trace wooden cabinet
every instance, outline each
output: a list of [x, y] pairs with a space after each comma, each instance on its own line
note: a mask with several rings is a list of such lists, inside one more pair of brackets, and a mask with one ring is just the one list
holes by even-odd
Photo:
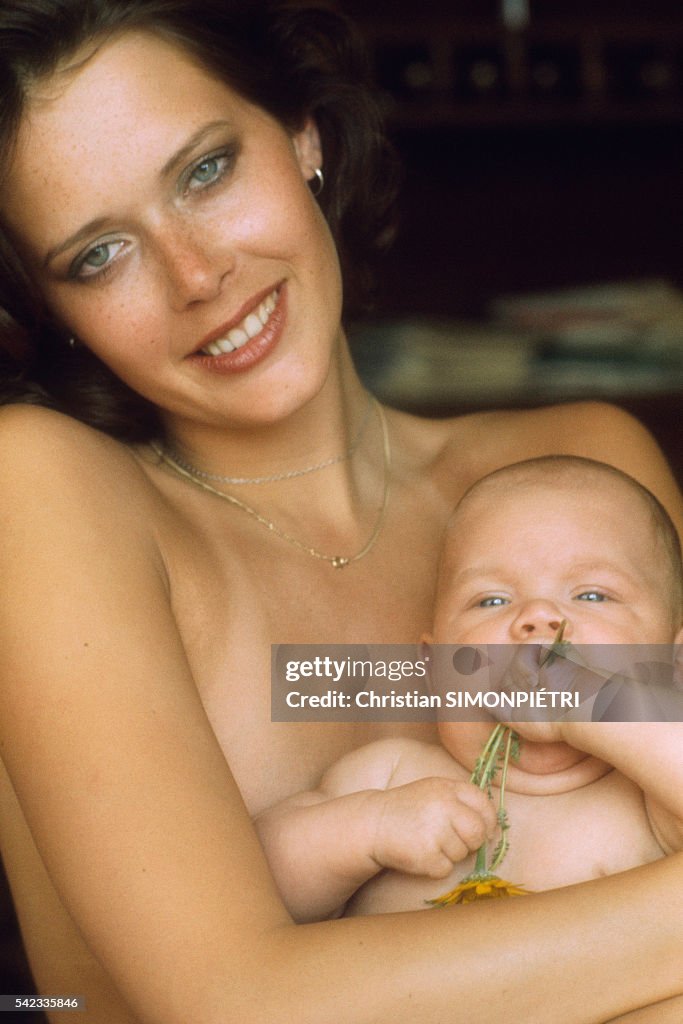
[[[679, 0], [430, 0], [424, 6], [408, 0], [342, 0], [342, 5], [358, 22], [369, 42], [390, 129], [405, 166], [399, 238], [381, 271], [377, 318], [408, 322], [434, 317], [453, 322], [453, 346], [458, 346], [458, 322], [485, 322], [497, 297], [655, 278], [683, 287], [683, 3]], [[660, 439], [683, 481], [683, 446], [679, 441], [680, 374], [672, 376], [669, 395], [608, 391], [589, 395], [618, 401], [642, 417]], [[439, 410], [453, 412], [469, 406], [455, 401]], [[480, 406], [501, 404], [481, 394]]]
[[375, 2], [363, 4], [348, 0], [343, 6], [355, 16], [371, 43], [379, 83], [392, 118], [400, 124], [438, 124], [534, 122], [568, 120], [681, 119], [683, 108], [683, 7], [673, 0], [579, 3], [520, 0], [460, 0], [428, 4], [424, 11], [417, 4]]
[[683, 283], [683, 246], [679, 240], [683, 214], [683, 3], [673, 0], [528, 0], [529, 21], [522, 29], [507, 28], [502, 16], [502, 0], [437, 0], [422, 6], [402, 0], [341, 0], [368, 38], [393, 137], [406, 165], [399, 240], [383, 271], [378, 310], [391, 314], [485, 315], [490, 300], [502, 293], [652, 277]]

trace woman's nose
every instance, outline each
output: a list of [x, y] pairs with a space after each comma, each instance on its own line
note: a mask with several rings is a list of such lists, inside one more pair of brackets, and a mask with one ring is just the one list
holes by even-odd
[[514, 640], [522, 640], [535, 639], [544, 640], [553, 639], [557, 633], [564, 619], [566, 623], [563, 636], [567, 637], [571, 631], [571, 624], [566, 619], [566, 615], [560, 611], [555, 602], [543, 599], [536, 599], [525, 603], [516, 616], [511, 626], [511, 630]]
[[170, 301], [173, 308], [181, 310], [194, 303], [210, 301], [221, 293], [224, 278], [232, 266], [232, 258], [223, 253], [222, 259], [202, 240], [181, 230], [177, 230], [166, 234], [157, 243], [161, 261], [168, 285]]

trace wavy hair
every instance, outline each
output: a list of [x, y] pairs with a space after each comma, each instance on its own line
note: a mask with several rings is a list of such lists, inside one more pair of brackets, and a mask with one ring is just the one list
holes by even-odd
[[[325, 155], [325, 187], [318, 200], [335, 239], [344, 276], [346, 310], [360, 308], [371, 292], [373, 257], [391, 241], [397, 177], [396, 162], [384, 135], [380, 113], [370, 88], [370, 69], [365, 51], [348, 20], [324, 2], [289, 3], [282, 0], [7, 0], [0, 10], [0, 183], [9, 170], [18, 131], [33, 85], [67, 62], [84, 47], [128, 30], [149, 29], [186, 49], [210, 73], [293, 131], [302, 127], [307, 117], [315, 118]], [[83, 346], [69, 350], [63, 330], [54, 320], [20, 258], [9, 230], [0, 223], [0, 402], [19, 401], [50, 405], [126, 442], [146, 441], [160, 432], [156, 408], [125, 385]]]

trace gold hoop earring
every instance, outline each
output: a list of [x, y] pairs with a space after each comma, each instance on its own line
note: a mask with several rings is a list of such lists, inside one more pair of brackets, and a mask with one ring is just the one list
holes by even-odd
[[314, 169], [314, 177], [311, 181], [311, 192], [314, 197], [318, 197], [324, 188], [324, 176], [321, 168], [319, 167]]

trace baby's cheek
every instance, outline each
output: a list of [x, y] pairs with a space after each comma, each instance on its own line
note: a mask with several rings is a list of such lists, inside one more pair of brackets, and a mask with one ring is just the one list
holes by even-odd
[[495, 724], [476, 722], [450, 721], [439, 721], [438, 726], [439, 735], [442, 744], [447, 751], [455, 760], [469, 771], [473, 769], [476, 760], [481, 752], [482, 748]]

